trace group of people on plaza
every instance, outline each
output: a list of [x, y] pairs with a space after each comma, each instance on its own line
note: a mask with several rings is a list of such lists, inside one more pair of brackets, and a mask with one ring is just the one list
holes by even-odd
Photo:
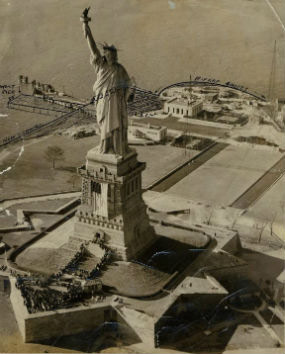
[[82, 243], [80, 246], [79, 252], [78, 250], [73, 257], [68, 263], [68, 264], [60, 270], [63, 272], [72, 273], [78, 268], [78, 264], [83, 260], [86, 254], [86, 250]]
[[[99, 276], [100, 272], [105, 265], [110, 262], [111, 256], [111, 251], [105, 246], [103, 241], [95, 238], [91, 241], [86, 241], [80, 245], [79, 251], [77, 251], [71, 260], [64, 266], [60, 268], [58, 272], [53, 274], [51, 277], [55, 280], [60, 279], [64, 273], [71, 274], [75, 275], [82, 279], [89, 279], [94, 277]], [[90, 242], [93, 243], [97, 243], [104, 252], [103, 256], [101, 257], [99, 261], [94, 268], [90, 271], [80, 268], [80, 263], [82, 263], [88, 255], [88, 251], [87, 247]]]
[[[92, 278], [97, 277], [99, 276], [102, 269], [110, 260], [111, 258], [111, 251], [105, 246], [103, 241], [95, 237], [94, 240], [88, 241], [83, 244], [81, 244], [80, 249], [80, 251], [76, 253], [74, 259], [67, 265], [66, 270], [71, 272], [78, 276], [82, 279], [88, 279]], [[96, 265], [91, 271], [91, 272], [85, 269], [80, 268], [80, 262], [83, 261], [86, 256], [88, 256], [88, 252], [87, 247], [90, 242], [93, 243], [97, 243], [99, 246], [104, 252], [103, 256], [101, 257], [99, 261]]]
[[48, 311], [60, 308], [72, 306], [76, 302], [80, 301], [84, 297], [84, 293], [81, 287], [73, 284], [69, 285], [66, 292], [62, 292], [54, 290], [48, 287], [37, 287], [34, 281], [27, 281], [19, 276], [17, 276], [16, 284], [16, 288], [19, 289], [24, 300], [24, 303], [29, 313], [34, 313], [40, 311]]
[[100, 260], [95, 267], [90, 273], [89, 277], [91, 277], [92, 278], [100, 275], [100, 273], [105, 265], [109, 263], [111, 259], [111, 251], [105, 246], [103, 241], [98, 238], [93, 238], [95, 239], [90, 242], [94, 243], [98, 243], [99, 247], [104, 251], [104, 255], [102, 256]]
[[102, 269], [110, 260], [111, 256], [111, 252], [109, 249], [103, 256], [99, 262], [91, 272], [90, 275], [90, 277], [94, 277], [99, 276]]
[[[29, 313], [34, 313], [40, 311], [45, 311], [72, 306], [76, 303], [79, 303], [91, 295], [93, 300], [96, 302], [100, 302], [104, 300], [104, 296], [98, 292], [96, 286], [90, 287], [90, 291], [86, 291], [86, 287], [74, 278], [68, 279], [61, 278], [65, 274], [74, 275], [85, 281], [85, 280], [90, 281], [99, 276], [102, 269], [111, 259], [111, 252], [105, 245], [103, 240], [97, 237], [96, 237], [91, 241], [86, 241], [80, 245], [79, 249], [68, 263], [57, 272], [46, 278], [30, 277], [27, 278], [15, 273], [16, 279], [16, 287], [19, 289], [24, 300], [24, 303]], [[90, 271], [80, 268], [80, 263], [85, 260], [85, 258], [89, 256], [88, 247], [89, 243], [97, 244], [104, 252], [96, 266]], [[61, 291], [60, 287], [66, 288], [66, 291]]]

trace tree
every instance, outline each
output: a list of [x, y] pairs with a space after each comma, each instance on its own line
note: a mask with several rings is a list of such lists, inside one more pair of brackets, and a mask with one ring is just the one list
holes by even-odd
[[57, 146], [48, 146], [48, 147], [45, 151], [45, 157], [48, 161], [52, 162], [52, 167], [55, 168], [55, 162], [57, 161], [64, 160], [64, 150], [61, 148]]
[[262, 235], [264, 231], [266, 226], [267, 226], [267, 221], [266, 221], [262, 222], [262, 224], [258, 225], [257, 224], [257, 228], [260, 232], [258, 241], [260, 244], [262, 237]]

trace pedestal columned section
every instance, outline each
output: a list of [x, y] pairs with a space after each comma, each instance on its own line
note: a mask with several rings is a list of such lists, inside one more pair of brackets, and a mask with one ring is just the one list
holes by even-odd
[[95, 147], [87, 153], [87, 165], [77, 169], [82, 178], [82, 196], [81, 205], [76, 215], [74, 234], [73, 239], [84, 241], [85, 240], [91, 240], [97, 237], [104, 239], [105, 244], [115, 253], [117, 259], [126, 260], [131, 260], [139, 253], [149, 246], [155, 237], [153, 228], [150, 226], [148, 217], [146, 213], [146, 207], [142, 198], [141, 178], [141, 174], [145, 167], [145, 163], [137, 162], [137, 154], [135, 150], [131, 150], [127, 155], [123, 157], [110, 154], [100, 154]]

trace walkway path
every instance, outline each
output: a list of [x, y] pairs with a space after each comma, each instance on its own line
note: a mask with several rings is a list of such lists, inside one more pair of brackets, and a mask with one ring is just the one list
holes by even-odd
[[285, 172], [285, 156], [284, 156], [267, 171], [252, 185], [240, 196], [231, 204], [231, 207], [242, 209], [246, 209], [262, 195], [263, 195], [265, 191], [277, 181]]
[[184, 163], [178, 168], [170, 174], [161, 178], [161, 179], [147, 189], [158, 192], [163, 192], [167, 190], [188, 175], [197, 169], [206, 162], [221, 151], [229, 145], [222, 143], [215, 143], [209, 148], [192, 158], [188, 162]]
[[21, 198], [15, 199], [5, 200], [1, 202], [0, 203], [0, 211], [2, 207], [4, 209], [5, 209], [15, 204], [32, 202], [49, 200], [56, 199], [62, 199], [79, 197], [78, 198], [82, 195], [80, 191], [75, 191], [77, 192], [71, 192], [55, 194], [38, 196]]

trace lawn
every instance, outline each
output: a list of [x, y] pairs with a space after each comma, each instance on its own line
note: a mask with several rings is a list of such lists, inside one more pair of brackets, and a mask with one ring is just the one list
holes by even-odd
[[[0, 176], [1, 198], [14, 198], [24, 196], [29, 196], [77, 190], [80, 188], [80, 179], [72, 179], [75, 174], [75, 169], [85, 163], [85, 157], [88, 150], [97, 145], [99, 139], [97, 136], [75, 141], [67, 137], [53, 136], [49, 136], [38, 139], [27, 140], [24, 145], [24, 152], [15, 164], [19, 151], [19, 147], [15, 146], [10, 149], [11, 153], [2, 160], [0, 166], [0, 171], [10, 166], [14, 166], [11, 170]], [[56, 168], [52, 169], [52, 163], [45, 159], [45, 151], [48, 146], [56, 146], [61, 147], [64, 151], [64, 160], [56, 162]]]
[[[95, 136], [77, 140], [61, 136], [50, 135], [35, 139], [31, 139], [24, 142], [24, 151], [18, 159], [21, 144], [13, 145], [7, 150], [2, 151], [2, 161], [0, 151], [0, 171], [6, 170], [8, 166], [12, 166], [11, 170], [1, 175], [0, 176], [0, 187], [1, 199], [21, 197], [72, 191], [80, 189], [81, 181], [79, 177], [76, 177], [76, 168], [85, 164], [85, 159], [87, 151], [99, 143], [100, 136]], [[165, 175], [177, 166], [189, 159], [192, 155], [197, 153], [197, 151], [188, 150], [186, 155], [184, 149], [173, 147], [169, 145], [156, 145], [152, 146], [137, 146], [138, 160], [147, 163], [147, 167], [143, 174], [143, 187], [146, 187], [161, 177]], [[52, 163], [46, 160], [45, 156], [45, 152], [48, 146], [56, 146], [61, 147], [64, 151], [64, 160], [56, 163], [55, 169], [52, 168]]]

